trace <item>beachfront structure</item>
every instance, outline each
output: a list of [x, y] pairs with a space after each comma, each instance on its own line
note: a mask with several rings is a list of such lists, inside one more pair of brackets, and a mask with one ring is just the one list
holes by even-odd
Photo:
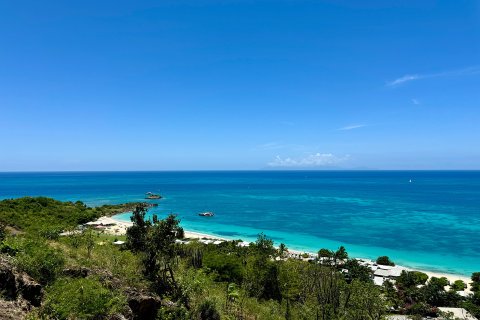
[[382, 286], [386, 280], [390, 281], [394, 283], [396, 278], [400, 276], [403, 271], [407, 271], [407, 269], [403, 267], [397, 266], [393, 266], [381, 265], [371, 260], [367, 259], [356, 259], [360, 265], [368, 267], [371, 271], [373, 275], [373, 280], [376, 285]]
[[[426, 320], [429, 319], [445, 320], [446, 319], [444, 315], [449, 315], [448, 319], [452, 319], [451, 316], [453, 316], [453, 319], [466, 320], [477, 320], [477, 318], [471, 315], [468, 311], [463, 308], [438, 307], [440, 308], [438, 308], [441, 313], [438, 317], [434, 318], [430, 317], [426, 318], [421, 318]], [[389, 315], [388, 317], [387, 315], [387, 320], [411, 320], [412, 318], [411, 316], [403, 315]]]
[[[463, 308], [458, 308], [442, 307], [437, 308], [443, 313], [446, 314], [452, 314], [455, 319], [468, 320], [477, 320], [477, 318], [471, 315], [468, 311]], [[442, 319], [441, 316], [440, 319]]]

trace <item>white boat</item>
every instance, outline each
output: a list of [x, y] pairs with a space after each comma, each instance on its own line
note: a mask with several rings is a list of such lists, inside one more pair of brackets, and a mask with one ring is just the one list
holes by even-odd
[[214, 215], [214, 213], [212, 212], [203, 212], [198, 214], [200, 215], [198, 216], [209, 217], [213, 217]]

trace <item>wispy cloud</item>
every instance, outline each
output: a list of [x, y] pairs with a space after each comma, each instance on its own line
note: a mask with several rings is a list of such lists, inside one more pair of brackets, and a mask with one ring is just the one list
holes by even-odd
[[420, 101], [414, 98], [411, 100], [414, 105], [420, 105], [421, 104]]
[[447, 71], [435, 73], [427, 74], [413, 74], [405, 75], [394, 80], [387, 82], [386, 86], [392, 87], [396, 87], [405, 83], [417, 80], [432, 78], [444, 77], [457, 76], [463, 76], [480, 74], [480, 66], [472, 66], [466, 68]]
[[354, 124], [356, 125], [351, 125], [342, 127], [337, 129], [339, 131], [345, 131], [357, 129], [368, 126], [365, 124]]
[[405, 76], [398, 78], [392, 81], [387, 83], [387, 86], [394, 87], [404, 83], [407, 82], [419, 79], [422, 76], [416, 75], [405, 75]]
[[347, 156], [340, 157], [330, 153], [314, 153], [306, 156], [302, 158], [294, 158], [286, 157], [288, 158], [283, 158], [277, 155], [275, 159], [267, 164], [269, 167], [284, 168], [303, 168], [326, 167], [333, 167], [340, 164], [349, 158], [348, 154]]

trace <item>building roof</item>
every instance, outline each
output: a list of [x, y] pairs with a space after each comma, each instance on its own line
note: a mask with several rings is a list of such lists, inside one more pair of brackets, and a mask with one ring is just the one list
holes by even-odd
[[387, 277], [391, 276], [391, 271], [389, 270], [377, 269], [374, 273], [375, 276], [380, 277]]
[[380, 286], [382, 286], [385, 280], [383, 277], [375, 276], [373, 280], [374, 284]]
[[458, 318], [464, 320], [477, 320], [477, 318], [471, 315], [468, 311], [463, 308], [456, 308], [442, 307], [437, 308], [442, 312], [445, 313], [452, 313], [455, 318]]

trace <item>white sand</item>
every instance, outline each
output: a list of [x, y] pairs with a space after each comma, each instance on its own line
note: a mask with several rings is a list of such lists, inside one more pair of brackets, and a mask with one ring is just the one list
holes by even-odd
[[[89, 223], [92, 227], [99, 226], [103, 226], [98, 230], [102, 230], [108, 234], [117, 235], [125, 235], [127, 229], [133, 225], [134, 223], [115, 219], [111, 217], [103, 216], [97, 220]], [[184, 230], [185, 238], [200, 239], [204, 238], [218, 240], [228, 240], [223, 238], [216, 236], [208, 234], [190, 231]]]
[[[111, 217], [102, 217], [93, 223], [95, 224], [105, 226], [100, 230], [104, 230], [107, 233], [114, 235], [125, 235], [127, 228], [133, 225], [133, 223], [119, 220], [115, 219]], [[426, 274], [430, 277], [435, 277], [439, 278], [443, 277], [447, 278], [450, 283], [452, 283], [457, 280], [461, 280], [466, 283], [469, 287], [465, 290], [469, 293], [471, 279], [467, 276], [423, 270], [407, 268], [405, 267], [406, 270], [411, 270], [420, 271]], [[230, 240], [221, 237], [209, 234], [202, 233], [190, 231], [185, 230], [185, 238], [196, 239], [200, 239], [204, 238], [218, 240]], [[310, 253], [305, 251], [291, 250], [287, 250], [291, 253], [299, 254]]]

